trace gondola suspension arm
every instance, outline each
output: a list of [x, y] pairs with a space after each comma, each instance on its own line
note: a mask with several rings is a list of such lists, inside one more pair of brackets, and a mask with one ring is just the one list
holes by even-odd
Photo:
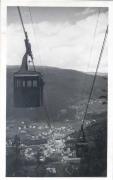
[[31, 58], [34, 70], [35, 71], [36, 71], [33, 59], [33, 55], [31, 49], [31, 44], [30, 44], [27, 32], [25, 29], [25, 28], [22, 17], [21, 12], [19, 7], [17, 7], [20, 19], [24, 33], [25, 37], [25, 44], [26, 50], [26, 54], [30, 56]]

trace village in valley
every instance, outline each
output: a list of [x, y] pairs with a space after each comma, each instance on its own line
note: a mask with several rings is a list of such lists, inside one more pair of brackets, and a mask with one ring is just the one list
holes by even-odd
[[[36, 172], [33, 171], [33, 175], [29, 169], [31, 165], [31, 169], [35, 169], [34, 166], [38, 166], [39, 163], [43, 170], [43, 176], [68, 176], [73, 175], [72, 171], [73, 172], [77, 175], [78, 175], [78, 171], [81, 159], [76, 157], [77, 127], [77, 121], [79, 127], [81, 122], [80, 119], [81, 119], [83, 115], [82, 113], [84, 109], [84, 105], [85, 103], [84, 101], [80, 103], [78, 104], [80, 105], [73, 105], [69, 107], [70, 109], [70, 107], [75, 110], [75, 118], [76, 123], [68, 119], [64, 119], [62, 123], [56, 123], [51, 125], [51, 128], [47, 123], [43, 122], [44, 123], [37, 122], [33, 122], [28, 119], [19, 121], [15, 124], [14, 120], [10, 121], [10, 125], [8, 122], [7, 125], [7, 157], [13, 155], [11, 154], [15, 154], [16, 157], [15, 150], [16, 152], [15, 148], [19, 148], [19, 156], [17, 161], [23, 161], [22, 165], [18, 168], [22, 170], [16, 170], [22, 172], [19, 174], [22, 176], [24, 164], [26, 161], [29, 165], [28, 166], [28, 176], [36, 176]], [[106, 108], [106, 104], [102, 104], [106, 101], [103, 99], [97, 99], [95, 100], [91, 100], [90, 105], [90, 107], [88, 113], [89, 115], [97, 113], [95, 114], [99, 115], [101, 111], [104, 115]], [[93, 118], [87, 119], [86, 118], [85, 126], [86, 128], [92, 125], [95, 125], [98, 120], [98, 119], [91, 117]], [[66, 113], [66, 109], [62, 109], [59, 114], [61, 115]], [[17, 142], [14, 143], [15, 139], [15, 135], [17, 132]], [[69, 169], [68, 164], [72, 164], [71, 170]], [[12, 175], [14, 172], [15, 170], [12, 170]], [[64, 169], [61, 172], [60, 169]], [[18, 142], [18, 137], [19, 139], [19, 145]], [[15, 128], [13, 127], [16, 126]]]

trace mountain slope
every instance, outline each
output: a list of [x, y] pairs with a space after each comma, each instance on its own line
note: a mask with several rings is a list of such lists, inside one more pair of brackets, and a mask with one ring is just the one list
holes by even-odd
[[[58, 116], [59, 113], [64, 111], [65, 112], [66, 111], [70, 119], [74, 118], [75, 111], [72, 108], [70, 112], [69, 109], [70, 104], [71, 106], [75, 105], [81, 101], [87, 99], [89, 95], [90, 89], [92, 83], [93, 77], [93, 75], [89, 75], [84, 73], [73, 70], [68, 70], [56, 68], [48, 67], [41, 67], [37, 68], [37, 70], [43, 73], [44, 81], [45, 81], [44, 94], [44, 100], [51, 119], [54, 119], [54, 121], [62, 121], [65, 117]], [[13, 73], [17, 71], [19, 67], [15, 66], [8, 66], [7, 69], [7, 118], [8, 120], [12, 119], [27, 118], [34, 120], [40, 120], [45, 118], [46, 114], [44, 114], [44, 110], [43, 107], [30, 109], [29, 108], [25, 109], [19, 108], [15, 108], [13, 105]], [[98, 98], [101, 94], [102, 96], [102, 89], [106, 89], [107, 87], [107, 80], [105, 80], [102, 76], [98, 76], [96, 80], [95, 86], [93, 94], [93, 98]]]

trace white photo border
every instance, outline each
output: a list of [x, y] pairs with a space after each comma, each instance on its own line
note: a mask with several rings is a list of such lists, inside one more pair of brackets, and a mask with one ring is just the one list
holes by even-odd
[[[108, 120], [108, 133], [107, 140], [108, 144], [107, 149], [107, 177], [102, 178], [102, 177], [95, 179], [99, 179], [104, 180], [109, 179], [109, 180], [113, 178], [113, 128], [112, 130], [113, 124], [113, 116], [112, 112], [113, 106], [113, 84], [112, 86], [113, 78], [113, 2], [109, 1], [92, 1], [62, 0], [6, 0], [2, 0], [1, 3], [1, 47], [0, 68], [0, 138], [1, 136], [0, 145], [0, 179], [2, 180], [7, 179], [11, 179], [15, 180], [20, 178], [13, 177], [6, 177], [6, 71], [7, 51], [7, 7], [10, 6], [31, 6], [35, 7], [36, 6], [43, 7], [47, 6], [48, 7], [108, 7], [109, 11], [109, 20], [108, 18], [109, 23], [108, 44]], [[92, 180], [96, 178], [94, 176], [93, 178], [87, 177], [82, 177], [84, 178], [78, 177], [70, 177], [78, 180], [87, 179]], [[29, 179], [33, 180], [37, 178], [29, 177], [31, 178], [26, 178]], [[67, 179], [69, 178], [65, 178], [62, 177], [58, 179]], [[25, 177], [23, 178], [21, 177], [21, 179], [25, 180]], [[47, 180], [50, 177], [46, 177]], [[43, 178], [38, 178], [40, 180]], [[57, 179], [55, 178], [50, 178], [53, 179]]]

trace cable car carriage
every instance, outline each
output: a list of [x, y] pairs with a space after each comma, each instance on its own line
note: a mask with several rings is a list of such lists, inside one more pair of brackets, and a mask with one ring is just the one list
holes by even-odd
[[[44, 83], [43, 81], [42, 74], [41, 73], [36, 71], [35, 68], [33, 61], [33, 58], [31, 49], [31, 45], [29, 42], [28, 37], [26, 31], [25, 33], [26, 37], [25, 41], [26, 51], [25, 55], [23, 57], [22, 64], [19, 71], [15, 73], [14, 74], [14, 103], [15, 107], [37, 107], [43, 105], [43, 87]], [[31, 58], [31, 62], [33, 63], [34, 70], [29, 70], [28, 65], [28, 56], [32, 57]]]
[[36, 72], [18, 72], [14, 74], [14, 101], [15, 107], [34, 107], [41, 106], [43, 103], [43, 82], [42, 78], [40, 74]]

